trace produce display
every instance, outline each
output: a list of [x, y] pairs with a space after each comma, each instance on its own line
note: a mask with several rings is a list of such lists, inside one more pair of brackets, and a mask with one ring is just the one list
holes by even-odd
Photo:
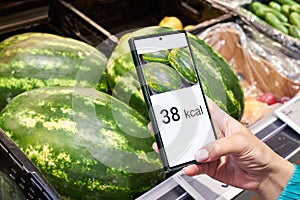
[[[163, 181], [165, 177], [159, 155], [152, 150], [152, 145], [155, 140], [147, 128], [149, 121], [148, 111], [137, 76], [127, 40], [132, 37], [178, 30], [189, 30], [196, 25], [183, 24], [179, 17], [165, 16], [160, 22], [153, 26], [144, 27], [125, 34], [120, 38], [110, 57], [106, 57], [101, 51], [85, 42], [49, 33], [31, 32], [14, 35], [0, 42], [0, 126], [42, 173], [64, 199], [133, 199]], [[197, 70], [205, 95], [211, 99], [224, 111], [248, 127], [271, 112], [276, 105], [285, 103], [300, 90], [299, 71], [300, 60], [281, 59], [284, 52], [271, 47], [272, 55], [258, 44], [253, 45], [253, 40], [244, 42], [246, 37], [235, 24], [228, 23], [208, 29], [196, 36], [187, 32]], [[194, 83], [198, 80], [190, 72], [190, 60], [188, 60], [184, 50], [174, 49], [143, 54], [145, 75], [151, 89], [157, 93], [180, 88], [185, 83]], [[285, 34], [300, 39], [300, 4], [292, 0], [273, 0], [265, 4], [254, 0], [249, 5], [251, 18], [254, 14], [260, 19]], [[16, 190], [15, 196], [22, 198], [21, 191], [11, 186], [6, 175], [0, 173], [1, 195], [4, 190], [9, 190], [6, 195], [11, 195], [12, 189]], [[253, 38], [263, 38], [255, 34]], [[283, 66], [287, 68], [276, 68]]]
[[6, 39], [0, 43], [0, 108], [3, 108], [12, 98], [21, 93], [36, 88], [41, 88], [51, 86], [81, 86], [95, 88], [105, 91], [107, 90], [107, 85], [104, 77], [100, 78], [106, 67], [107, 57], [95, 48], [83, 42], [69, 38], [46, 33], [25, 33], [23, 34], [15, 35]]
[[153, 136], [148, 132], [147, 127], [148, 120], [139, 113], [111, 96], [105, 93], [88, 88], [68, 87], [63, 86], [36, 89], [22, 93], [16, 97], [5, 107], [0, 116], [0, 127], [7, 132], [10, 137], [17, 145], [40, 170], [47, 179], [65, 199], [132, 199], [137, 195], [154, 186], [163, 180], [164, 176], [159, 156], [152, 151]]
[[[244, 107], [244, 95], [239, 81], [236, 75], [226, 61], [210, 47], [205, 43], [192, 34], [188, 34], [192, 50], [194, 54], [195, 62], [197, 68], [200, 76], [205, 94], [213, 100], [225, 111], [236, 119], [240, 119], [242, 115]], [[108, 61], [107, 69], [108, 75], [108, 82], [112, 91], [112, 95], [116, 97], [145, 115], [148, 116], [148, 112], [137, 77], [135, 69], [128, 45], [128, 38], [131, 37], [174, 30], [170, 28], [155, 26], [140, 29], [129, 34], [117, 45]], [[182, 55], [176, 54], [176, 58]], [[180, 66], [177, 66], [183, 68], [186, 66]]]
[[253, 1], [250, 5], [251, 11], [261, 19], [263, 20], [273, 27], [284, 33], [294, 37], [300, 39], [300, 4], [292, 0], [273, 0], [275, 1], [270, 1], [267, 5], [259, 2]]

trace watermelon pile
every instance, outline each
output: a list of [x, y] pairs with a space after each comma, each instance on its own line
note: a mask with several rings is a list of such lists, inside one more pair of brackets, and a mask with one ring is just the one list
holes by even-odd
[[[216, 102], [217, 105], [234, 118], [240, 120], [243, 113], [244, 107], [244, 97], [242, 88], [236, 75], [232, 69], [226, 61], [208, 45], [197, 37], [188, 33], [189, 42], [190, 42], [196, 65], [203, 88], [206, 95]], [[114, 50], [111, 56], [108, 60], [107, 69], [109, 86], [113, 96], [123, 101], [146, 116], [148, 116], [148, 112], [138, 80], [134, 65], [128, 45], [128, 39], [132, 37], [163, 32], [173, 31], [170, 28], [153, 26], [140, 29], [130, 34], [127, 34]], [[185, 55], [182, 53], [173, 53], [173, 61], [178, 63], [178, 59]], [[182, 65], [177, 67], [186, 68]], [[165, 61], [161, 61], [163, 64]]]
[[[33, 162], [64, 199], [133, 199], [165, 179], [159, 156], [151, 150], [154, 137], [146, 130], [149, 122], [147, 109], [138, 80], [127, 41], [130, 37], [162, 32], [171, 31], [172, 29], [154, 26], [144, 28], [133, 32], [123, 37], [112, 53], [111, 57], [107, 58], [97, 49], [85, 43], [73, 39], [45, 33], [26, 33], [13, 36], [0, 43], [0, 126], [18, 146]], [[226, 61], [215, 52], [206, 44], [193, 35], [188, 34], [205, 93], [229, 114], [237, 119], [241, 118], [244, 107], [243, 93], [238, 79]], [[178, 59], [184, 56], [184, 52], [174, 52], [171, 61], [178, 65]], [[151, 69], [149, 73], [153, 79], [154, 86], [159, 78], [153, 75], [160, 73]], [[165, 65], [165, 59], [163, 55], [154, 55], [161, 65]], [[170, 87], [176, 87], [176, 77], [171, 76], [169, 68], [164, 72], [171, 77], [174, 82]], [[179, 70], [185, 66], [177, 65]], [[149, 55], [149, 59], [153, 59], [153, 55]]]

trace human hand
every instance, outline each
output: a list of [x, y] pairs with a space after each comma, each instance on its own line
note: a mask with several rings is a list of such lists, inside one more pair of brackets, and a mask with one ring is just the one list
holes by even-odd
[[[243, 125], [228, 115], [209, 99], [208, 100], [209, 108], [218, 138], [215, 142], [211, 143], [200, 149], [196, 152], [195, 157], [196, 161], [202, 164], [196, 164], [190, 165], [184, 168], [184, 173], [189, 176], [201, 174], [206, 174], [211, 177], [224, 183], [244, 189], [256, 191], [259, 196], [264, 199], [276, 199], [288, 181], [292, 174], [294, 169], [293, 165], [278, 155], [264, 143], [255, 136]], [[157, 144], [153, 143], [153, 149], [158, 152]], [[149, 124], [148, 129], [153, 132], [151, 124]]]

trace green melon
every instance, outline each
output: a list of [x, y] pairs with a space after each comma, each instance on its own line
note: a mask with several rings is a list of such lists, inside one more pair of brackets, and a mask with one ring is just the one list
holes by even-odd
[[46, 33], [23, 33], [8, 38], [0, 43], [0, 108], [5, 106], [12, 98], [21, 93], [36, 88], [41, 88], [51, 86], [78, 86], [96, 88], [105, 91], [107, 90], [107, 83], [100, 77], [105, 73], [105, 69], [107, 61], [105, 55], [93, 47], [83, 42], [73, 39]]
[[168, 54], [169, 56], [169, 50], [160, 50], [162, 51], [158, 51], [146, 53], [145, 52], [142, 56], [143, 60], [147, 62], [157, 62], [167, 64], [169, 63]]
[[37, 167], [61, 195], [66, 199], [132, 199], [158, 184], [165, 177], [159, 157], [152, 149], [152, 144], [156, 139], [148, 132], [147, 127], [148, 120], [139, 113], [122, 102], [105, 93], [93, 89], [73, 87], [52, 87], [36, 89], [23, 93], [14, 98], [2, 111], [0, 115], [0, 126]]
[[179, 49], [172, 49], [168, 57], [169, 61], [171, 65], [181, 76], [183, 78], [188, 82], [192, 84], [194, 84], [197, 82], [197, 78], [196, 73], [194, 69], [192, 58], [188, 50], [188, 48], [181, 48]]
[[181, 79], [179, 75], [174, 69], [169, 66], [168, 65], [156, 62], [149, 62], [143, 66], [144, 75], [145, 75], [146, 82], [150, 89], [151, 89], [157, 93], [161, 93], [176, 90], [181, 88], [182, 84]]

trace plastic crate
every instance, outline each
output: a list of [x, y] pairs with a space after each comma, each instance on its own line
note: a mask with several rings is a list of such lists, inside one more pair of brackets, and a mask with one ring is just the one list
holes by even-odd
[[[61, 196], [57, 192], [50, 184], [46, 179], [34, 165], [10, 139], [0, 128], [0, 157], [1, 163], [0, 168], [1, 182], [1, 186], [5, 180], [5, 184], [10, 190], [8, 191], [14, 194], [19, 192], [24, 199], [45, 199], [52, 200], [61, 199]], [[4, 190], [4, 186], [0, 188], [0, 199], [4, 198], [3, 195], [9, 195], [6, 194], [7, 190]], [[19, 195], [14, 199], [22, 199]], [[13, 197], [8, 197], [13, 199]]]
[[[26, 3], [26, 1], [17, 2], [4, 6], [0, 7], [0, 41], [13, 35], [28, 32], [38, 32], [51, 33], [83, 41], [97, 48], [108, 57], [115, 46], [117, 41], [116, 37], [90, 19], [85, 15], [69, 3], [60, 0], [46, 1], [31, 0]], [[33, 5], [29, 8], [27, 5]]]
[[189, 25], [195, 25], [201, 22], [218, 17], [224, 14], [223, 11], [215, 8], [209, 3], [205, 1], [191, 0], [166, 0], [162, 1], [158, 0], [146, 0], [142, 1], [138, 0], [128, 0], [124, 1], [112, 0], [81, 0], [72, 2], [72, 4], [100, 25], [113, 34], [118, 35], [122, 32], [132, 29], [140, 28], [148, 26], [158, 25], [161, 20], [166, 16], [176, 16], [181, 20], [184, 26]]

